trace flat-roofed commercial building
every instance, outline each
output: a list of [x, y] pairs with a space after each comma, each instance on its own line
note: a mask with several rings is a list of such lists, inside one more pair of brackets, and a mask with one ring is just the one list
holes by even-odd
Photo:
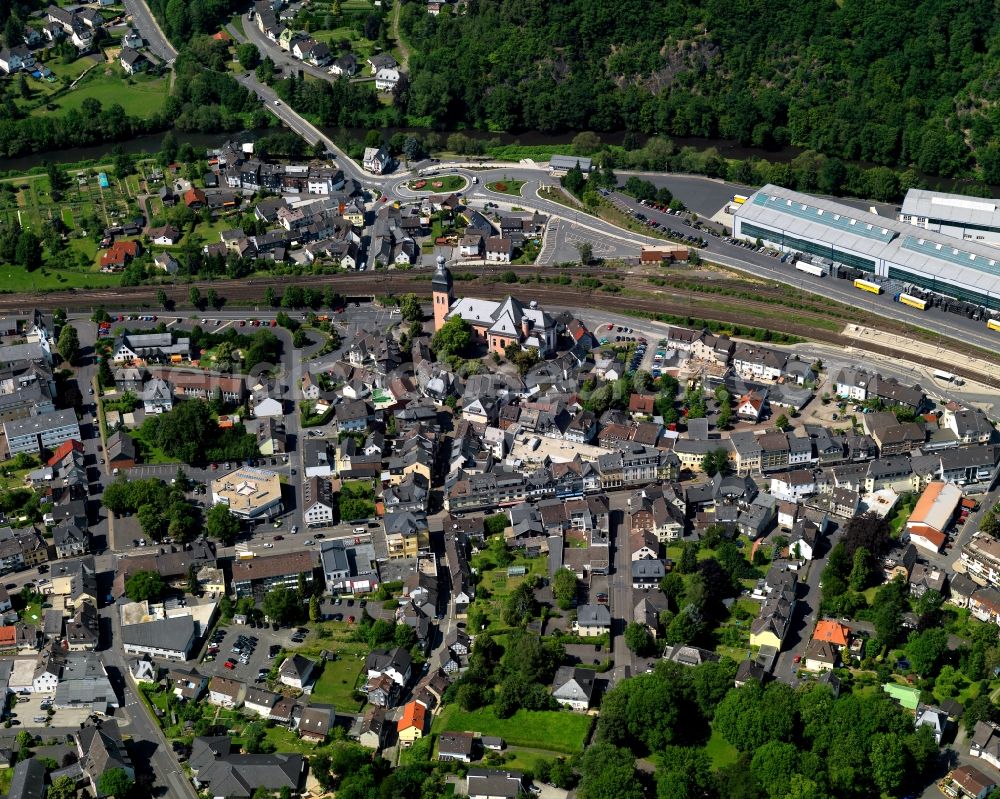
[[974, 241], [993, 246], [1000, 246], [1000, 200], [979, 198], [912, 188], [907, 191], [898, 216], [899, 221], [966, 241]]
[[243, 467], [212, 481], [213, 504], [226, 504], [232, 514], [242, 519], [253, 520], [279, 514], [282, 510], [280, 478], [278, 474], [272, 471], [247, 467]]
[[862, 211], [844, 204], [768, 184], [756, 192], [737, 210], [734, 219], [734, 236], [748, 240], [761, 240], [784, 251], [807, 253], [878, 277], [891, 279], [939, 294], [983, 306], [995, 311], [1000, 310], [1000, 252], [987, 244], [955, 238], [933, 230], [916, 230], [912, 224]]

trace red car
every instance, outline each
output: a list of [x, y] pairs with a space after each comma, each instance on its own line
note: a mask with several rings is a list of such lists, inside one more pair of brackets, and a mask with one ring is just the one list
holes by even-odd
[[797, 664], [800, 663], [801, 659], [801, 655], [795, 655], [793, 658], [793, 662]]
[[236, 666], [236, 662], [230, 659], [225, 662], [224, 667], [228, 670], [234, 670]]

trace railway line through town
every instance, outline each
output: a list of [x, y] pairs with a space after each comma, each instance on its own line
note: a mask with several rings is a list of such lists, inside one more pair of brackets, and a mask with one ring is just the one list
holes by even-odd
[[[680, 325], [687, 320], [705, 319], [741, 327], [765, 327], [771, 330], [847, 348], [864, 350], [915, 362], [1000, 388], [1000, 375], [978, 373], [946, 360], [917, 355], [911, 350], [859, 339], [842, 333], [849, 323], [871, 326], [905, 340], [919, 338], [949, 350], [1000, 365], [1000, 353], [989, 353], [958, 340], [940, 336], [895, 319], [876, 316], [848, 306], [829, 306], [829, 301], [764, 281], [750, 282], [724, 277], [691, 287], [687, 277], [663, 274], [663, 284], [652, 285], [649, 274], [613, 272], [601, 267], [542, 267], [499, 264], [488, 266], [462, 266], [457, 283], [485, 299], [500, 299], [514, 292], [520, 299], [552, 307], [575, 308], [597, 307], [622, 313], [674, 317]], [[158, 309], [157, 292], [161, 289], [181, 309], [189, 304], [189, 292], [192, 285], [204, 293], [211, 288], [231, 306], [247, 307], [247, 316], [271, 310], [260, 306], [269, 287], [278, 297], [289, 285], [332, 290], [351, 302], [366, 301], [377, 297], [411, 293], [429, 298], [431, 287], [429, 272], [392, 271], [279, 276], [241, 280], [196, 281], [191, 283], [28, 294], [0, 294], [0, 312], [15, 312], [35, 307], [47, 309], [61, 308], [78, 313], [102, 307], [109, 309]], [[562, 276], [571, 279], [571, 284], [538, 283]], [[516, 283], [500, 279], [507, 270], [519, 275]], [[603, 285], [580, 285], [584, 278], [597, 278]], [[611, 292], [604, 282], [614, 280]]]

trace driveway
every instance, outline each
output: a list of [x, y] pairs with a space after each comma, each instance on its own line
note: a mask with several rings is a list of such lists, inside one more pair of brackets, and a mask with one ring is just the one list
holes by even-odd
[[810, 640], [813, 628], [818, 617], [821, 595], [820, 582], [829, 552], [839, 540], [843, 529], [839, 527], [827, 537], [824, 555], [808, 563], [808, 570], [805, 575], [800, 570], [799, 596], [794, 609], [791, 625], [782, 649], [775, 661], [773, 674], [775, 678], [794, 685], [798, 682], [794, 660], [796, 656], [802, 657]]

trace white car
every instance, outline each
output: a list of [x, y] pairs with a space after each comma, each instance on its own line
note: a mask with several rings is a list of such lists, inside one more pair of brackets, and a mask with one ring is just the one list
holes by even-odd
[[298, 526], [297, 525], [293, 525], [291, 529], [291, 534], [297, 534], [298, 530]]
[[264, 549], [265, 548], [273, 548], [274, 544], [270, 542], [267, 542], [263, 544]]
[[313, 544], [314, 543], [313, 539], [306, 539], [303, 543], [304, 546], [309, 546]]

